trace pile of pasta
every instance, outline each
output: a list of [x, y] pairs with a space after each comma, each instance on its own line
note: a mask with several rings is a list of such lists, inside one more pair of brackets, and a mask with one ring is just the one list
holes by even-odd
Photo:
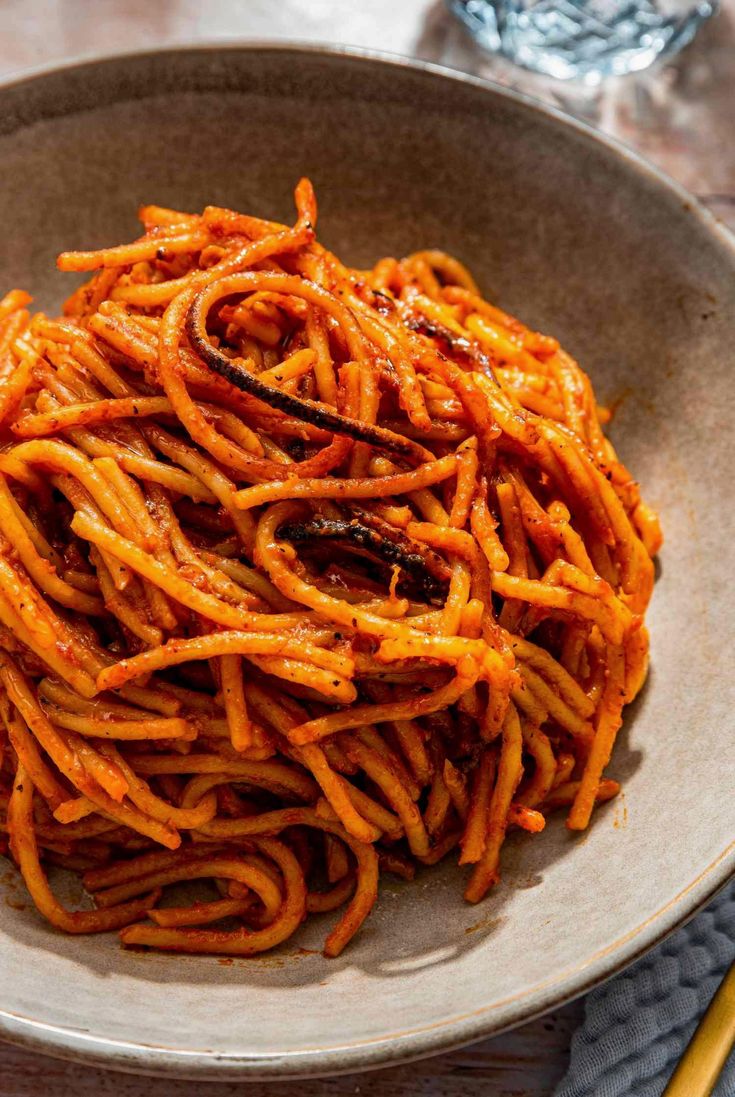
[[[484, 300], [464, 266], [439, 250], [380, 260], [371, 271], [350, 269], [317, 242], [313, 188], [303, 179], [295, 191], [297, 218], [292, 227], [212, 206], [197, 216], [151, 205], [139, 210], [144, 234], [132, 244], [59, 256], [60, 270], [92, 273], [56, 319], [28, 312], [29, 296], [13, 290], [0, 304], [0, 828], [38, 910], [56, 927], [75, 934], [118, 929], [124, 945], [250, 956], [283, 943], [310, 914], [339, 911], [326, 938], [325, 955], [338, 956], [375, 904], [380, 872], [405, 878], [451, 854], [469, 868], [465, 897], [476, 903], [496, 881], [507, 830], [543, 831], [548, 812], [564, 807], [570, 830], [586, 829], [595, 804], [615, 796], [619, 785], [604, 775], [623, 711], [645, 680], [648, 642], [642, 618], [651, 594], [659, 525], [601, 429], [605, 419], [585, 374], [560, 346]], [[79, 873], [88, 897], [70, 911], [48, 884], [54, 865]]]

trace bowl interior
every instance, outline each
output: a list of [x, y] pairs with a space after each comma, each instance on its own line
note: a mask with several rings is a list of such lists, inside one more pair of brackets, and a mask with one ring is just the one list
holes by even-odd
[[0, 872], [1, 1031], [9, 1038], [127, 1068], [216, 1076], [239, 1070], [264, 1075], [344, 1070], [432, 1051], [517, 1022], [592, 984], [675, 924], [725, 879], [727, 849], [735, 829], [735, 801], [725, 787], [735, 761], [730, 725], [732, 680], [726, 669], [734, 615], [727, 567], [733, 553], [727, 409], [735, 328], [735, 252], [701, 214], [645, 167], [570, 124], [494, 90], [388, 62], [275, 48], [190, 51], [114, 60], [47, 75], [0, 90], [1, 223], [0, 286], [28, 288], [42, 309], [56, 310], [72, 284], [53, 267], [58, 250], [124, 241], [137, 235], [136, 206], [147, 201], [193, 210], [216, 203], [288, 221], [295, 180], [307, 173], [317, 187], [322, 240], [356, 266], [421, 247], [442, 247], [467, 262], [490, 298], [561, 341], [588, 369], [600, 399], [617, 402], [613, 439], [662, 517], [667, 539], [650, 619], [653, 645], [651, 681], [626, 720], [609, 772], [624, 782], [624, 796], [598, 812], [590, 832], [575, 839], [554, 822], [540, 838], [512, 837], [503, 857], [503, 881], [478, 908], [462, 903], [460, 872], [448, 866], [427, 870], [410, 886], [384, 882], [377, 910], [342, 958], [327, 962], [316, 952], [331, 920], [327, 915], [270, 958], [237, 962], [124, 953], [113, 938], [65, 938], [40, 921], [10, 866]]

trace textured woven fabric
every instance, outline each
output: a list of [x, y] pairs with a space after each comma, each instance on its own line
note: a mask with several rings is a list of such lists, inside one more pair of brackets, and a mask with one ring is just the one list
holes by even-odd
[[[572, 1039], [569, 1070], [553, 1097], [659, 1097], [729, 965], [735, 960], [735, 882], [731, 883], [702, 913], [621, 974], [589, 994], [585, 1003], [585, 1020]], [[735, 1054], [729, 1060], [715, 1091], [715, 1097], [735, 1097]]]

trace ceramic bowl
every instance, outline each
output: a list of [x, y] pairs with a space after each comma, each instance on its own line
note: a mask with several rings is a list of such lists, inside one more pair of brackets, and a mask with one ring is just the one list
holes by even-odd
[[0, 913], [0, 1036], [47, 1052], [127, 1070], [204, 1078], [297, 1076], [357, 1070], [443, 1050], [520, 1023], [586, 990], [630, 961], [695, 911], [725, 881], [735, 864], [733, 695], [732, 360], [735, 343], [735, 250], [728, 234], [687, 195], [638, 158], [582, 126], [496, 87], [426, 66], [328, 50], [260, 46], [200, 48], [101, 60], [42, 73], [0, 88], [0, 286], [28, 288], [43, 309], [56, 309], [71, 285], [53, 266], [58, 250], [116, 243], [136, 236], [135, 208], [144, 201], [197, 210], [211, 202], [288, 221], [294, 182], [307, 173], [317, 188], [322, 239], [355, 266], [422, 247], [445, 248], [468, 264], [489, 296], [536, 328], [555, 334], [586, 367], [602, 400], [615, 402], [614, 440], [661, 515], [667, 539], [651, 614], [652, 668], [648, 686], [627, 717], [609, 772], [623, 782], [624, 794], [597, 812], [588, 834], [572, 836], [555, 820], [540, 838], [514, 834], [503, 851], [503, 881], [479, 907], [463, 904], [460, 870], [448, 865], [424, 871], [412, 885], [384, 881], [377, 908], [341, 958], [327, 961], [317, 952], [332, 919], [315, 919], [273, 957], [232, 962], [122, 951], [115, 937], [71, 938], [54, 931], [34, 912], [12, 867], [3, 868]]

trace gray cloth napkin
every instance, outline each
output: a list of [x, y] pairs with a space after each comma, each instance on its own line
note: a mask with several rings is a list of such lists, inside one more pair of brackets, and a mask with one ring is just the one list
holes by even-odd
[[[659, 1097], [729, 965], [735, 960], [735, 880], [718, 895], [708, 908], [625, 971], [589, 994], [585, 1003], [585, 1019], [572, 1040], [569, 1070], [553, 1097]], [[735, 1097], [735, 1054], [730, 1059], [715, 1090], [715, 1097]]]

